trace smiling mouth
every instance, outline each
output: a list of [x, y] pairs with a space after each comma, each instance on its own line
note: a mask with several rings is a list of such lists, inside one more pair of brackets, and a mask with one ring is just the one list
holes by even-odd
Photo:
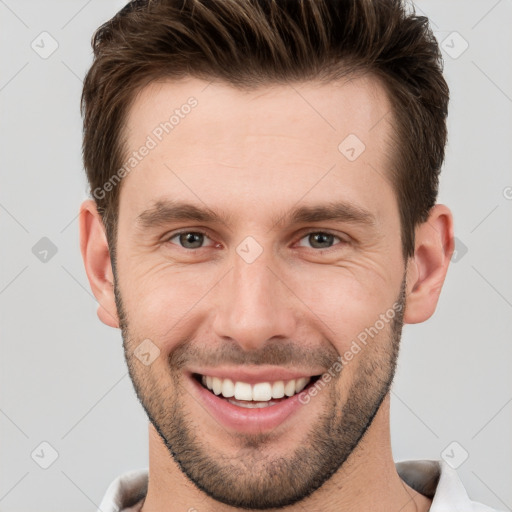
[[282, 380], [271, 382], [260, 382], [253, 385], [240, 381], [234, 381], [228, 378], [219, 378], [195, 373], [191, 375], [206, 389], [218, 397], [226, 400], [230, 403], [237, 406], [247, 408], [262, 408], [276, 405], [306, 390], [313, 385], [322, 375], [286, 380]]

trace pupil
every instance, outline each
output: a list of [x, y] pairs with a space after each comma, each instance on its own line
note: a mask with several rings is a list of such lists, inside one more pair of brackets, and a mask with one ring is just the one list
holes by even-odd
[[333, 235], [328, 234], [324, 233], [316, 233], [312, 235], [314, 241], [311, 245], [314, 247], [319, 242], [320, 244], [325, 243], [332, 243]]
[[[187, 248], [197, 248], [201, 246], [202, 238], [201, 238], [203, 235], [199, 233], [185, 233], [180, 236], [180, 243]], [[192, 244], [193, 246], [194, 247], [187, 246], [187, 244]], [[194, 238], [196, 239], [194, 242]]]

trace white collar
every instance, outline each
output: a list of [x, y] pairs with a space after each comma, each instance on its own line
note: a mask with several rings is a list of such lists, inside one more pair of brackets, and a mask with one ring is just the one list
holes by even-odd
[[[484, 505], [470, 500], [464, 487], [456, 471], [443, 461], [417, 460], [415, 461], [405, 461], [396, 463], [396, 468], [399, 475], [410, 487], [433, 500], [429, 512], [499, 512]], [[139, 512], [143, 499], [147, 493], [149, 468], [143, 468], [126, 472], [115, 479], [109, 486], [97, 512]]]

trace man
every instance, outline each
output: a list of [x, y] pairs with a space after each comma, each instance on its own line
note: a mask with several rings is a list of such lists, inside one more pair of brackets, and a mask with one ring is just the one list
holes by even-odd
[[422, 323], [434, 313], [454, 247], [452, 214], [445, 205], [435, 204], [446, 137], [448, 89], [442, 75], [440, 52], [425, 18], [415, 16], [398, 0], [159, 0], [132, 2], [98, 30], [93, 39], [95, 60], [85, 79], [82, 101], [84, 120], [84, 163], [93, 197], [81, 206], [81, 250], [101, 321], [122, 331], [126, 359], [136, 393], [149, 418], [149, 470], [130, 471], [111, 483], [99, 510], [221, 512], [234, 510], [343, 511], [489, 511], [489, 507], [470, 501], [453, 469], [437, 461], [393, 462], [389, 428], [390, 388], [394, 374], [403, 323]]

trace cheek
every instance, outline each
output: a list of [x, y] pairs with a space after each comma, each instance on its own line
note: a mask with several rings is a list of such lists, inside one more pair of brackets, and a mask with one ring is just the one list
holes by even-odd
[[391, 307], [395, 298], [393, 294], [394, 288], [378, 279], [365, 279], [346, 268], [331, 268], [315, 273], [305, 273], [302, 277], [299, 272], [294, 279], [295, 283], [294, 289], [302, 302], [308, 306], [309, 310], [306, 314], [310, 317], [312, 312], [316, 318], [321, 320], [318, 324], [327, 337], [341, 354], [350, 348], [352, 341], [367, 329], [375, 325], [381, 314], [385, 314]]
[[[159, 345], [162, 352], [171, 353], [176, 344], [193, 335], [202, 327], [208, 328], [219, 309], [215, 305], [222, 301], [236, 300], [231, 290], [224, 290], [222, 277], [227, 270], [224, 266], [204, 265], [178, 267], [165, 262], [151, 266], [138, 264], [135, 259], [133, 264], [125, 266], [120, 276], [123, 300], [128, 317], [131, 333], [141, 339], [149, 338]], [[282, 267], [279, 272], [288, 289], [285, 293], [289, 300], [284, 306], [294, 315], [297, 323], [303, 323], [315, 329], [331, 342], [340, 354], [350, 349], [352, 342], [379, 320], [379, 316], [388, 310], [396, 298], [394, 285], [378, 265], [347, 264], [343, 266], [324, 265], [308, 263], [289, 269]], [[277, 279], [275, 287], [284, 286]], [[294, 332], [287, 332], [290, 338], [294, 337]]]
[[167, 352], [173, 348], [167, 344], [179, 342], [186, 333], [190, 332], [190, 321], [198, 322], [197, 314], [201, 311], [201, 303], [206, 304], [208, 291], [212, 289], [218, 279], [210, 272], [199, 273], [175, 268], [165, 268], [169, 266], [164, 264], [156, 268], [145, 268], [134, 266], [132, 272], [128, 271], [125, 275], [131, 275], [130, 279], [121, 280], [123, 284], [123, 299], [131, 331], [139, 333], [142, 337], [155, 340], [161, 348]]

